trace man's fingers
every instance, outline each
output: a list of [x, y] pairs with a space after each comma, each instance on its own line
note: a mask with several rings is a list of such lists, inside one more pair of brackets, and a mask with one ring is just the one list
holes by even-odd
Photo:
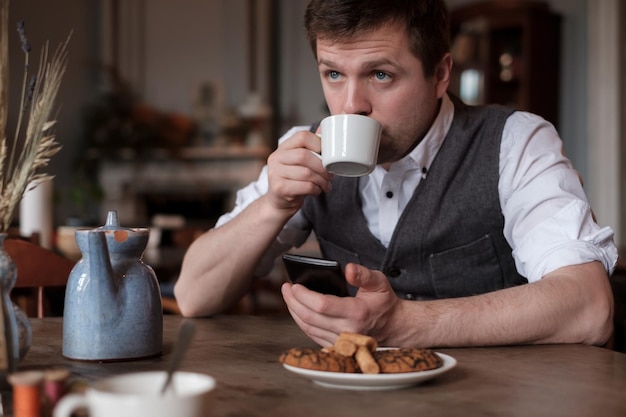
[[347, 264], [344, 272], [347, 280], [352, 285], [359, 288], [360, 291], [377, 292], [389, 291], [389, 284], [386, 278], [382, 272], [374, 271], [357, 264], [350, 263]]

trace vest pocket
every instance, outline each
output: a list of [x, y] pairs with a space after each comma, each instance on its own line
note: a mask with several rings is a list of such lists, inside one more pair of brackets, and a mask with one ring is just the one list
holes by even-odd
[[504, 279], [494, 244], [490, 235], [486, 235], [472, 243], [430, 255], [429, 259], [434, 290], [437, 298], [452, 298], [481, 294], [504, 288]]

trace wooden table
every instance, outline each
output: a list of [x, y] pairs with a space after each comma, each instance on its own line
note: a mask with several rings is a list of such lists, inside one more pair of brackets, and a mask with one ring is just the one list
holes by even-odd
[[[224, 316], [210, 319], [195, 319], [197, 330], [190, 352], [182, 366], [184, 370], [208, 373], [217, 379], [213, 416], [233, 417], [278, 416], [348, 416], [352, 417], [443, 416], [601, 416], [626, 416], [626, 355], [606, 349], [579, 345], [561, 345], [444, 349], [438, 350], [457, 359], [459, 364], [450, 371], [421, 385], [394, 391], [349, 391], [324, 388], [286, 370], [277, 361], [279, 354], [292, 346], [315, 346], [297, 327], [289, 317]], [[33, 346], [20, 366], [21, 370], [62, 366], [69, 368], [75, 376], [89, 381], [109, 375], [133, 371], [164, 369], [172, 351], [177, 328], [182, 319], [178, 316], [164, 316], [164, 351], [162, 356], [152, 359], [112, 363], [91, 363], [68, 360], [61, 357], [62, 321], [58, 318], [33, 319]]]

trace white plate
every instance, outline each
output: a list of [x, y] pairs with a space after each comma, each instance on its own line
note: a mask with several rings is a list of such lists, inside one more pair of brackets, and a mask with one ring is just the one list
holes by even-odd
[[437, 353], [443, 359], [443, 366], [431, 370], [402, 373], [374, 374], [349, 373], [320, 371], [306, 369], [284, 364], [283, 365], [287, 370], [308, 378], [318, 385], [330, 388], [354, 390], [389, 390], [403, 388], [417, 384], [428, 380], [448, 371], [456, 366], [457, 360], [448, 355]]

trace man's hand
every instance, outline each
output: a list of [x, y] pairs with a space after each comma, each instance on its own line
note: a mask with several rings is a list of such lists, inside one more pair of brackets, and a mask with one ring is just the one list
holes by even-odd
[[300, 208], [306, 196], [311, 195], [316, 196], [323, 192], [329, 191], [332, 175], [324, 169], [320, 159], [311, 152], [321, 153], [321, 146], [319, 137], [309, 131], [300, 131], [290, 138], [281, 143], [277, 149], [268, 157], [268, 172], [269, 190], [267, 196], [269, 203], [275, 208], [285, 212], [290, 216]]
[[540, 281], [474, 296], [426, 301], [407, 301], [397, 298], [384, 275], [350, 263], [346, 268], [346, 277], [352, 285], [359, 287], [356, 297], [341, 298], [313, 292], [300, 285], [283, 284], [282, 293], [291, 314], [298, 325], [308, 336], [323, 346], [331, 345], [341, 331], [364, 333], [376, 338], [382, 345], [397, 346], [444, 347], [501, 345], [538, 343], [580, 343], [600, 345], [606, 342], [612, 332], [613, 316], [612, 307], [613, 299], [606, 271], [599, 261], [560, 268], [548, 274]]
[[268, 249], [274, 242], [286, 223], [301, 206], [306, 195], [317, 195], [330, 189], [331, 174], [324, 169], [319, 158], [310, 151], [319, 152], [321, 146], [319, 138], [313, 133], [303, 131], [282, 142], [278, 149], [268, 158], [268, 192], [260, 196], [233, 219], [220, 227], [212, 229], [194, 241], [187, 251], [175, 289], [176, 297], [183, 315], [194, 317], [216, 314], [233, 306], [250, 290], [256, 268]]
[[386, 277], [382, 272], [370, 270], [360, 265], [348, 264], [345, 269], [345, 275], [348, 282], [359, 289], [355, 297], [339, 297], [321, 294], [310, 290], [301, 285], [283, 284], [282, 293], [289, 310], [296, 323], [311, 339], [323, 346], [332, 345], [340, 333], [345, 331], [350, 332], [367, 334], [382, 342], [389, 338], [393, 323], [398, 323], [400, 319], [402, 302], [394, 293]]

